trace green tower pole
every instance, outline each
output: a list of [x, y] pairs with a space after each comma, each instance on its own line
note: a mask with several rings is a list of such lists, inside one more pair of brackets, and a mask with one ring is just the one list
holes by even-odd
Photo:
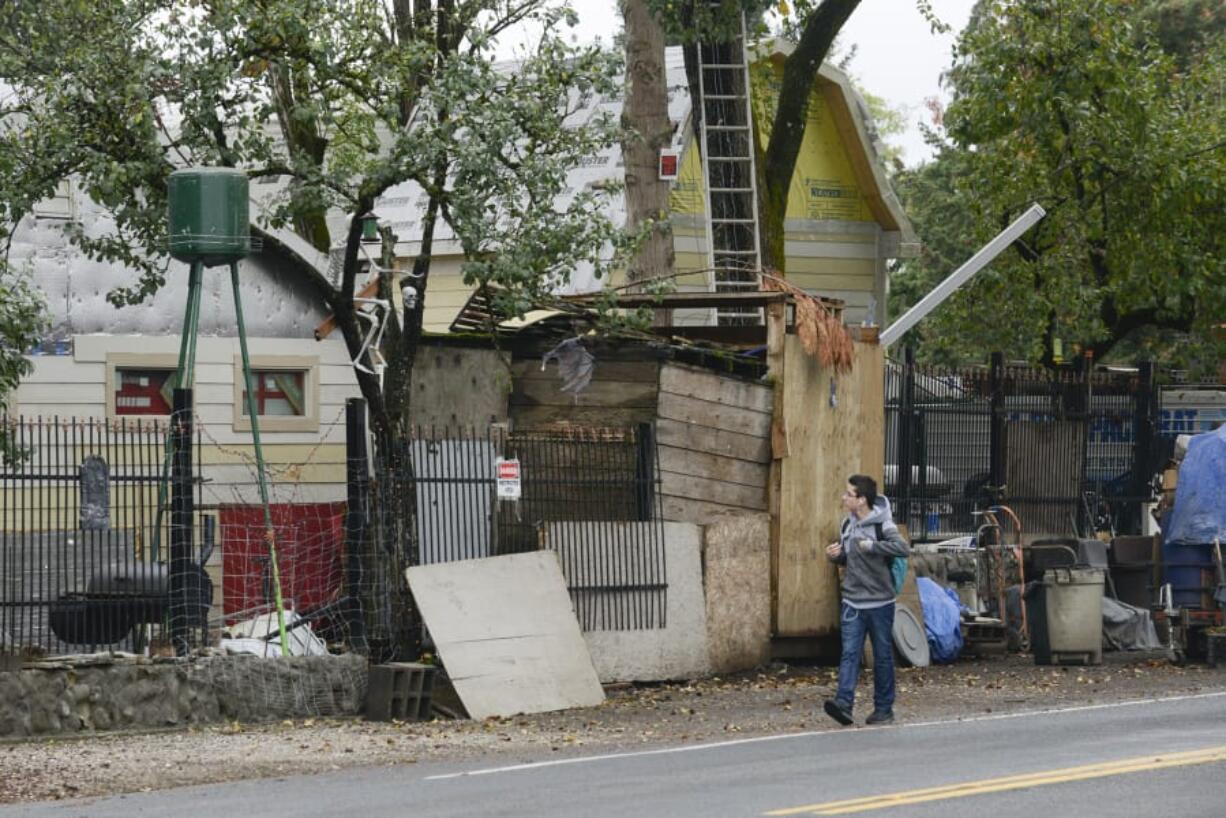
[[265, 537], [268, 547], [282, 656], [289, 656], [288, 639], [286, 629], [281, 585], [275, 539], [265, 475], [265, 467], [260, 439], [258, 418], [243, 313], [241, 303], [237, 261], [230, 264], [231, 277], [241, 354], [248, 415], [250, 420], [258, 472], [257, 477], [264, 514], [265, 526]]

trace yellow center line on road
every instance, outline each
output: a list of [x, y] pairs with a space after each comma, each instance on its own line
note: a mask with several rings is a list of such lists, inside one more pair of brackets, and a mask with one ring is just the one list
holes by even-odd
[[1185, 752], [1152, 755], [1033, 773], [1015, 775], [865, 797], [820, 803], [770, 811], [766, 816], [785, 816], [802, 814], [821, 815], [838, 815], [934, 801], [978, 795], [1131, 773], [1207, 763], [1226, 762], [1226, 745]]

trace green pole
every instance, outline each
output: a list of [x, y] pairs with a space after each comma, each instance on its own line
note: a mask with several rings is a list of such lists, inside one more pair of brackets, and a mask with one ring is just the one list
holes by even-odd
[[258, 416], [252, 379], [240, 293], [237, 262], [232, 262], [230, 266], [233, 293], [242, 361], [248, 415], [250, 420], [258, 472], [257, 477], [264, 514], [265, 526], [265, 537], [268, 547], [282, 656], [288, 656], [289, 652], [274, 531], [271, 517], [259, 431]]
[[203, 262], [195, 261], [190, 265], [188, 295], [183, 324], [183, 334], [181, 340], [175, 388], [184, 388], [190, 385], [194, 372], [194, 357], [189, 353], [194, 353], [194, 338], [197, 332], [203, 269]]

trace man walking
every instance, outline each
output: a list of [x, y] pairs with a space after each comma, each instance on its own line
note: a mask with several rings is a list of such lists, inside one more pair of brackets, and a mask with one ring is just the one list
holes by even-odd
[[842, 725], [852, 724], [855, 688], [858, 680], [866, 635], [871, 639], [874, 669], [874, 710], [866, 720], [867, 725], [892, 723], [895, 685], [892, 632], [895, 610], [895, 590], [892, 569], [893, 558], [908, 556], [909, 548], [893, 521], [888, 499], [877, 494], [876, 482], [866, 475], [852, 475], [841, 500], [848, 515], [842, 524], [840, 540], [826, 547], [827, 559], [845, 567], [842, 585], [841, 632], [842, 647], [836, 697], [824, 702], [825, 712]]

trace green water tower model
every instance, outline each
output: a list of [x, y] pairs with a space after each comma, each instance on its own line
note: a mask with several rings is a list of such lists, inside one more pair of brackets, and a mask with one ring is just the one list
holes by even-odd
[[248, 179], [243, 171], [230, 168], [188, 168], [170, 173], [168, 184], [169, 216], [169, 251], [174, 258], [189, 263], [200, 261], [206, 268], [236, 262], [246, 256], [251, 250], [249, 212]]
[[[257, 463], [257, 474], [264, 514], [282, 655], [289, 655], [279, 572], [259, 430], [258, 417], [239, 288], [238, 262], [251, 252], [248, 181], [246, 173], [238, 169], [219, 167], [196, 167], [173, 171], [168, 177], [168, 249], [172, 257], [190, 265], [188, 294], [175, 388], [190, 389], [193, 383], [203, 275], [204, 268], [229, 265], [242, 361], [247, 405]], [[168, 450], [166, 474], [170, 459]]]

